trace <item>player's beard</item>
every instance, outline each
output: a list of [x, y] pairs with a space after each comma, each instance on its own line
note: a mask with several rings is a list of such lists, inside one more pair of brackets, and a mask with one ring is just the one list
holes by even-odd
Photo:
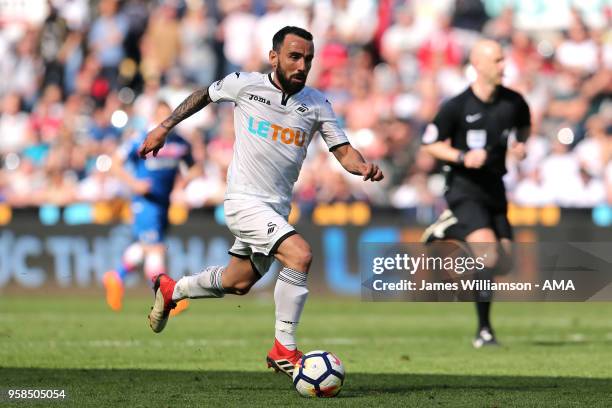
[[286, 76], [284, 71], [279, 64], [276, 69], [275, 73], [284, 91], [289, 94], [293, 94], [298, 92], [304, 87], [305, 83], [299, 84], [292, 83], [288, 77]]

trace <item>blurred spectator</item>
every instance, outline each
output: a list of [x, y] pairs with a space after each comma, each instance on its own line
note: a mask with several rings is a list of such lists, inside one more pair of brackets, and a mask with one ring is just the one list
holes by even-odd
[[5, 192], [6, 196], [6, 201], [11, 205], [17, 207], [22, 207], [32, 205], [38, 205], [44, 203], [43, 196], [43, 192], [48, 180], [48, 174], [45, 174], [42, 168], [37, 167], [32, 161], [26, 158], [20, 158], [15, 154], [12, 159], [14, 163], [5, 163], [7, 169], [6, 188]]
[[510, 48], [506, 57], [505, 82], [509, 84], [514, 84], [521, 78], [539, 68], [538, 66], [534, 66], [534, 64], [538, 64], [541, 57], [540, 56], [533, 45], [531, 38], [524, 32], [520, 31], [516, 31], [512, 34]]
[[586, 134], [586, 138], [579, 142], [575, 148], [576, 157], [581, 166], [590, 176], [601, 178], [604, 174], [604, 169], [606, 164], [610, 159], [608, 146], [610, 137], [606, 133], [605, 123], [603, 117], [595, 115], [589, 118], [586, 125], [587, 130]]
[[521, 180], [517, 184], [511, 196], [512, 201], [517, 204], [523, 206], [528, 206], [541, 207], [554, 204], [555, 200], [553, 193], [550, 189], [550, 185], [545, 185], [543, 184], [539, 168], [535, 167]]
[[88, 126], [90, 125], [91, 117], [91, 107], [89, 104], [90, 101], [84, 96], [79, 94], [72, 94], [67, 97], [64, 105], [63, 118], [63, 126], [72, 137], [73, 141], [80, 143], [87, 143], [90, 139], [90, 135], [88, 132]]
[[[122, 183], [117, 179], [111, 176], [109, 172], [96, 169], [91, 172], [91, 174], [79, 182], [78, 186], [76, 188], [75, 196], [79, 201], [90, 202], [109, 201], [121, 195], [123, 191]], [[99, 156], [103, 158], [106, 157], [110, 160], [109, 156]]]
[[582, 83], [580, 75], [576, 72], [568, 69], [564, 69], [559, 72], [551, 86], [551, 91], [552, 97], [546, 113], [548, 117], [547, 123], [554, 125], [556, 129], [563, 123], [571, 125], [573, 127], [578, 124], [586, 114], [588, 107], [588, 101], [581, 92], [580, 88]]
[[40, 26], [48, 15], [49, 13], [49, 0], [29, 0], [27, 1], [4, 1], [0, 10], [0, 25], [7, 28], [11, 31], [18, 31], [26, 26]]
[[114, 86], [117, 77], [118, 67], [125, 55], [123, 43], [128, 32], [129, 24], [128, 19], [118, 9], [119, 5], [118, 0], [100, 0], [98, 7], [99, 17], [95, 19], [90, 30], [88, 40], [88, 44], [91, 50], [101, 64], [103, 76]]
[[446, 20], [446, 25], [450, 24], [450, 16], [455, 3], [455, 0], [440, 0], [433, 2], [426, 0], [413, 0], [408, 3], [412, 10], [414, 17], [415, 24], [419, 31], [422, 32], [423, 38], [427, 38], [440, 27], [439, 19], [442, 18]]
[[[386, 164], [385, 169], [389, 169], [385, 177], [394, 185], [398, 185], [403, 182], [411, 167], [415, 162], [418, 149], [418, 142], [419, 138], [414, 137], [412, 128], [405, 122], [398, 120], [394, 120], [384, 123], [381, 127], [379, 135], [384, 140], [385, 150], [384, 156], [382, 159]], [[433, 170], [433, 166], [422, 166], [419, 170], [426, 174]], [[432, 162], [427, 155], [420, 155], [422, 160]]]
[[458, 28], [473, 31], [480, 32], [488, 19], [483, 4], [481, 0], [456, 0], [453, 10], [452, 19], [452, 26]]
[[136, 62], [141, 62], [141, 56], [140, 47], [142, 42], [142, 38], [148, 26], [150, 8], [149, 8], [146, 0], [127, 0], [123, 7], [123, 12], [127, 19], [128, 23], [128, 31], [123, 43], [126, 57]]
[[427, 176], [422, 173], [417, 173], [405, 178], [403, 183], [398, 186], [391, 194], [390, 201], [393, 207], [402, 209], [419, 207], [422, 206], [431, 206], [435, 203], [435, 198], [430, 189], [427, 182]]
[[370, 78], [366, 77], [356, 78], [351, 85], [351, 99], [348, 103], [346, 109], [346, 125], [349, 130], [370, 129], [375, 125], [378, 119], [378, 113], [375, 108], [374, 96], [371, 92]]
[[64, 106], [62, 102], [62, 92], [58, 85], [49, 85], [43, 90], [43, 94], [34, 108], [30, 117], [30, 121], [31, 129], [42, 142], [47, 143], [53, 142], [59, 137], [63, 122], [63, 114]]
[[377, 20], [371, 17], [376, 16], [376, 2], [372, 0], [331, 0], [333, 8], [333, 17], [331, 21], [339, 35], [340, 40], [345, 43], [351, 45], [364, 45], [372, 40], [376, 26]]
[[88, 0], [51, 0], [51, 4], [57, 11], [59, 16], [66, 22], [67, 26], [70, 30], [81, 31], [85, 29], [90, 17], [90, 8]]
[[289, 25], [303, 27], [308, 30], [308, 23], [306, 13], [300, 8], [287, 5], [285, 0], [269, 0], [265, 2], [266, 8], [264, 15], [259, 18], [256, 24], [255, 31], [256, 41], [255, 46], [262, 64], [268, 65], [268, 54], [271, 47], [273, 37], [276, 32], [285, 26]]
[[214, 40], [216, 28], [215, 22], [207, 13], [208, 11], [206, 5], [202, 2], [192, 0], [187, 2], [188, 7], [187, 12], [180, 24], [180, 31], [181, 47], [180, 60], [181, 66], [185, 75], [188, 80], [200, 86], [207, 86], [213, 82], [215, 78], [217, 64], [217, 58], [214, 49]]
[[503, 45], [506, 45], [510, 43], [512, 36], [515, 31], [514, 22], [514, 10], [510, 7], [506, 7], [498, 16], [488, 21], [483, 28], [483, 34], [488, 37], [497, 41]]
[[320, 187], [317, 193], [317, 202], [324, 203], [343, 202], [348, 203], [364, 199], [363, 195], [360, 195], [359, 192], [352, 190], [345, 177], [339, 172], [334, 172], [329, 173], [321, 182]]
[[250, 57], [256, 52], [254, 35], [257, 19], [255, 15], [250, 11], [251, 5], [250, 0], [241, 0], [231, 1], [227, 0], [225, 4], [234, 3], [233, 7], [229, 10], [229, 14], [225, 16], [221, 24], [221, 31], [224, 44], [223, 51], [228, 63], [225, 69], [225, 73], [229, 73], [233, 71], [239, 71], [241, 66], [245, 64]]
[[441, 68], [448, 67], [457, 67], [462, 62], [463, 52], [457, 35], [450, 24], [450, 16], [442, 15], [438, 22], [439, 26], [429, 37], [425, 39], [417, 52], [421, 71], [426, 72], [436, 71]]
[[62, 63], [64, 68], [63, 73], [63, 79], [62, 81], [65, 92], [69, 94], [77, 91], [77, 81], [81, 65], [85, 56], [83, 48], [84, 35], [80, 32], [77, 31], [68, 33], [66, 40], [63, 45], [58, 60]]
[[0, 83], [0, 95], [4, 95], [8, 92], [15, 92], [20, 95], [24, 103], [29, 107], [33, 104], [37, 93], [40, 79], [43, 73], [43, 66], [41, 60], [37, 54], [38, 49], [37, 45], [38, 37], [37, 32], [33, 30], [27, 30], [12, 46], [13, 50], [7, 53], [3, 53], [3, 57], [0, 61], [0, 75], [4, 78]]
[[381, 54], [387, 62], [393, 63], [397, 63], [404, 53], [413, 53], [417, 50], [424, 39], [423, 33], [415, 26], [413, 14], [408, 7], [404, 6], [397, 11], [394, 16], [395, 20], [394, 24], [386, 30], [383, 36]]
[[595, 177], [583, 168], [580, 168], [580, 191], [577, 191], [575, 196], [574, 196], [570, 206], [585, 208], [590, 208], [595, 207], [605, 202], [606, 198], [606, 187], [604, 181], [599, 177]]
[[60, 52], [68, 34], [68, 29], [66, 21], [60, 16], [57, 8], [52, 6], [49, 14], [42, 27], [40, 35], [40, 53], [44, 66], [44, 73], [43, 86], [51, 83], [62, 86], [63, 78], [63, 65], [60, 59]]
[[541, 165], [542, 186], [552, 197], [555, 204], [568, 207], [581, 206], [587, 202], [601, 200], [601, 196], [586, 198], [582, 195], [597, 189], [596, 180], [593, 182], [581, 168], [575, 154], [569, 151], [569, 146], [557, 140], [554, 141], [552, 147], [551, 155], [544, 159]]
[[[349, 62], [349, 55], [347, 46], [338, 39], [338, 34], [332, 25], [325, 34], [325, 42], [321, 47], [317, 60], [318, 64], [313, 66], [313, 72], [318, 79], [318, 86], [322, 89], [327, 89], [330, 85], [332, 71], [337, 73], [346, 68]], [[346, 75], [350, 71], [344, 71]]]
[[592, 73], [598, 68], [598, 50], [595, 42], [590, 39], [586, 28], [581, 21], [576, 21], [570, 26], [566, 39], [560, 43], [557, 48], [556, 55], [557, 60], [562, 66], [578, 70], [587, 73]]
[[5, 95], [2, 101], [2, 110], [0, 113], [0, 156], [12, 152], [17, 153], [22, 151], [30, 141], [29, 138], [29, 118], [27, 113], [21, 110], [21, 99], [19, 93], [10, 93]]
[[141, 47], [143, 71], [145, 76], [163, 76], [168, 70], [177, 65], [181, 43], [181, 35], [179, 23], [177, 19], [177, 10], [175, 6], [165, 1], [157, 8], [153, 12], [149, 20], [147, 28], [142, 39]]
[[221, 122], [217, 132], [212, 138], [208, 145], [207, 151], [208, 155], [208, 163], [214, 164], [217, 168], [218, 173], [224, 175], [228, 169], [233, 156], [233, 146], [235, 137], [234, 132], [233, 118], [230, 111], [222, 111], [220, 116], [221, 118]]
[[534, 124], [532, 132], [526, 143], [526, 158], [519, 163], [521, 173], [529, 174], [540, 166], [543, 160], [549, 155], [551, 142], [550, 144], [549, 139], [537, 133], [537, 125]]
[[111, 122], [111, 113], [106, 107], [100, 107], [95, 109], [92, 116], [92, 121], [89, 127], [88, 132], [91, 138], [96, 142], [101, 142], [105, 139], [109, 138], [117, 140], [121, 137], [121, 129], [114, 126]]
[[41, 197], [41, 202], [47, 204], [51, 204], [59, 206], [64, 206], [73, 202], [77, 196], [77, 189], [76, 178], [70, 173], [58, 168], [49, 169], [47, 182], [42, 190]]
[[152, 115], [159, 98], [160, 84], [160, 80], [158, 76], [150, 76], [145, 78], [144, 88], [142, 93], [136, 97], [133, 107], [134, 119], [138, 121], [144, 126], [152, 120]]

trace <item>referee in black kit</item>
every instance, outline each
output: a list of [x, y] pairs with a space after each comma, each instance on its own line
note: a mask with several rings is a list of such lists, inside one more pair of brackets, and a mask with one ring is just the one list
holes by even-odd
[[[507, 202], [502, 177], [506, 173], [505, 160], [507, 152], [521, 160], [525, 155], [525, 141], [529, 135], [531, 123], [529, 107], [521, 95], [501, 85], [504, 68], [504, 58], [501, 46], [496, 41], [480, 40], [473, 48], [470, 55], [470, 62], [476, 72], [476, 79], [465, 91], [445, 102], [432, 122], [427, 127], [422, 137], [423, 149], [437, 159], [449, 164], [445, 196], [449, 209], [442, 214], [438, 220], [425, 231], [422, 241], [429, 242], [437, 240], [457, 240], [467, 242], [474, 257], [484, 256], [485, 272], [482, 278], [491, 278], [496, 274], [506, 273], [512, 268], [511, 253], [512, 230], [507, 217]], [[480, 291], [475, 294], [479, 325], [473, 344], [476, 348], [497, 344], [490, 320], [490, 310], [492, 295], [489, 291]]]

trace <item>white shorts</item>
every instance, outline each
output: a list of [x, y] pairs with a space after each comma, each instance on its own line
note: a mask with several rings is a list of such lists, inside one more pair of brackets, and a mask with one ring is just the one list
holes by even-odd
[[228, 228], [236, 238], [235, 242], [229, 251], [230, 255], [245, 259], [250, 258], [257, 272], [263, 276], [269, 269], [274, 260], [274, 255], [282, 242], [287, 238], [296, 233], [295, 229], [287, 221], [290, 209], [282, 206], [264, 202], [254, 199], [225, 199], [224, 204], [225, 218]]

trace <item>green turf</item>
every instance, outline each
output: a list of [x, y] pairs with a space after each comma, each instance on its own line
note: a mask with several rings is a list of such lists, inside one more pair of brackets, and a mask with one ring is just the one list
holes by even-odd
[[[347, 372], [346, 385], [338, 398], [324, 401], [302, 399], [292, 389], [288, 378], [266, 371], [263, 361], [272, 339], [273, 307], [270, 300], [253, 297], [193, 301], [189, 311], [170, 321], [163, 334], [153, 334], [146, 324], [147, 298], [131, 298], [120, 315], [108, 311], [100, 298], [5, 297], [0, 300], [0, 387], [4, 395], [0, 399], [0, 406], [150, 407], [331, 405], [336, 406], [537, 407], [543, 406], [612, 407], [612, 303], [572, 303], [494, 304], [494, 312], [497, 331], [505, 346], [496, 349], [472, 350], [470, 342], [474, 329], [473, 305], [467, 304], [371, 303], [309, 299], [299, 334], [300, 345], [303, 350], [324, 349], [337, 353], [344, 362]], [[51, 401], [7, 403], [7, 388], [65, 389], [69, 398], [62, 402]]]

